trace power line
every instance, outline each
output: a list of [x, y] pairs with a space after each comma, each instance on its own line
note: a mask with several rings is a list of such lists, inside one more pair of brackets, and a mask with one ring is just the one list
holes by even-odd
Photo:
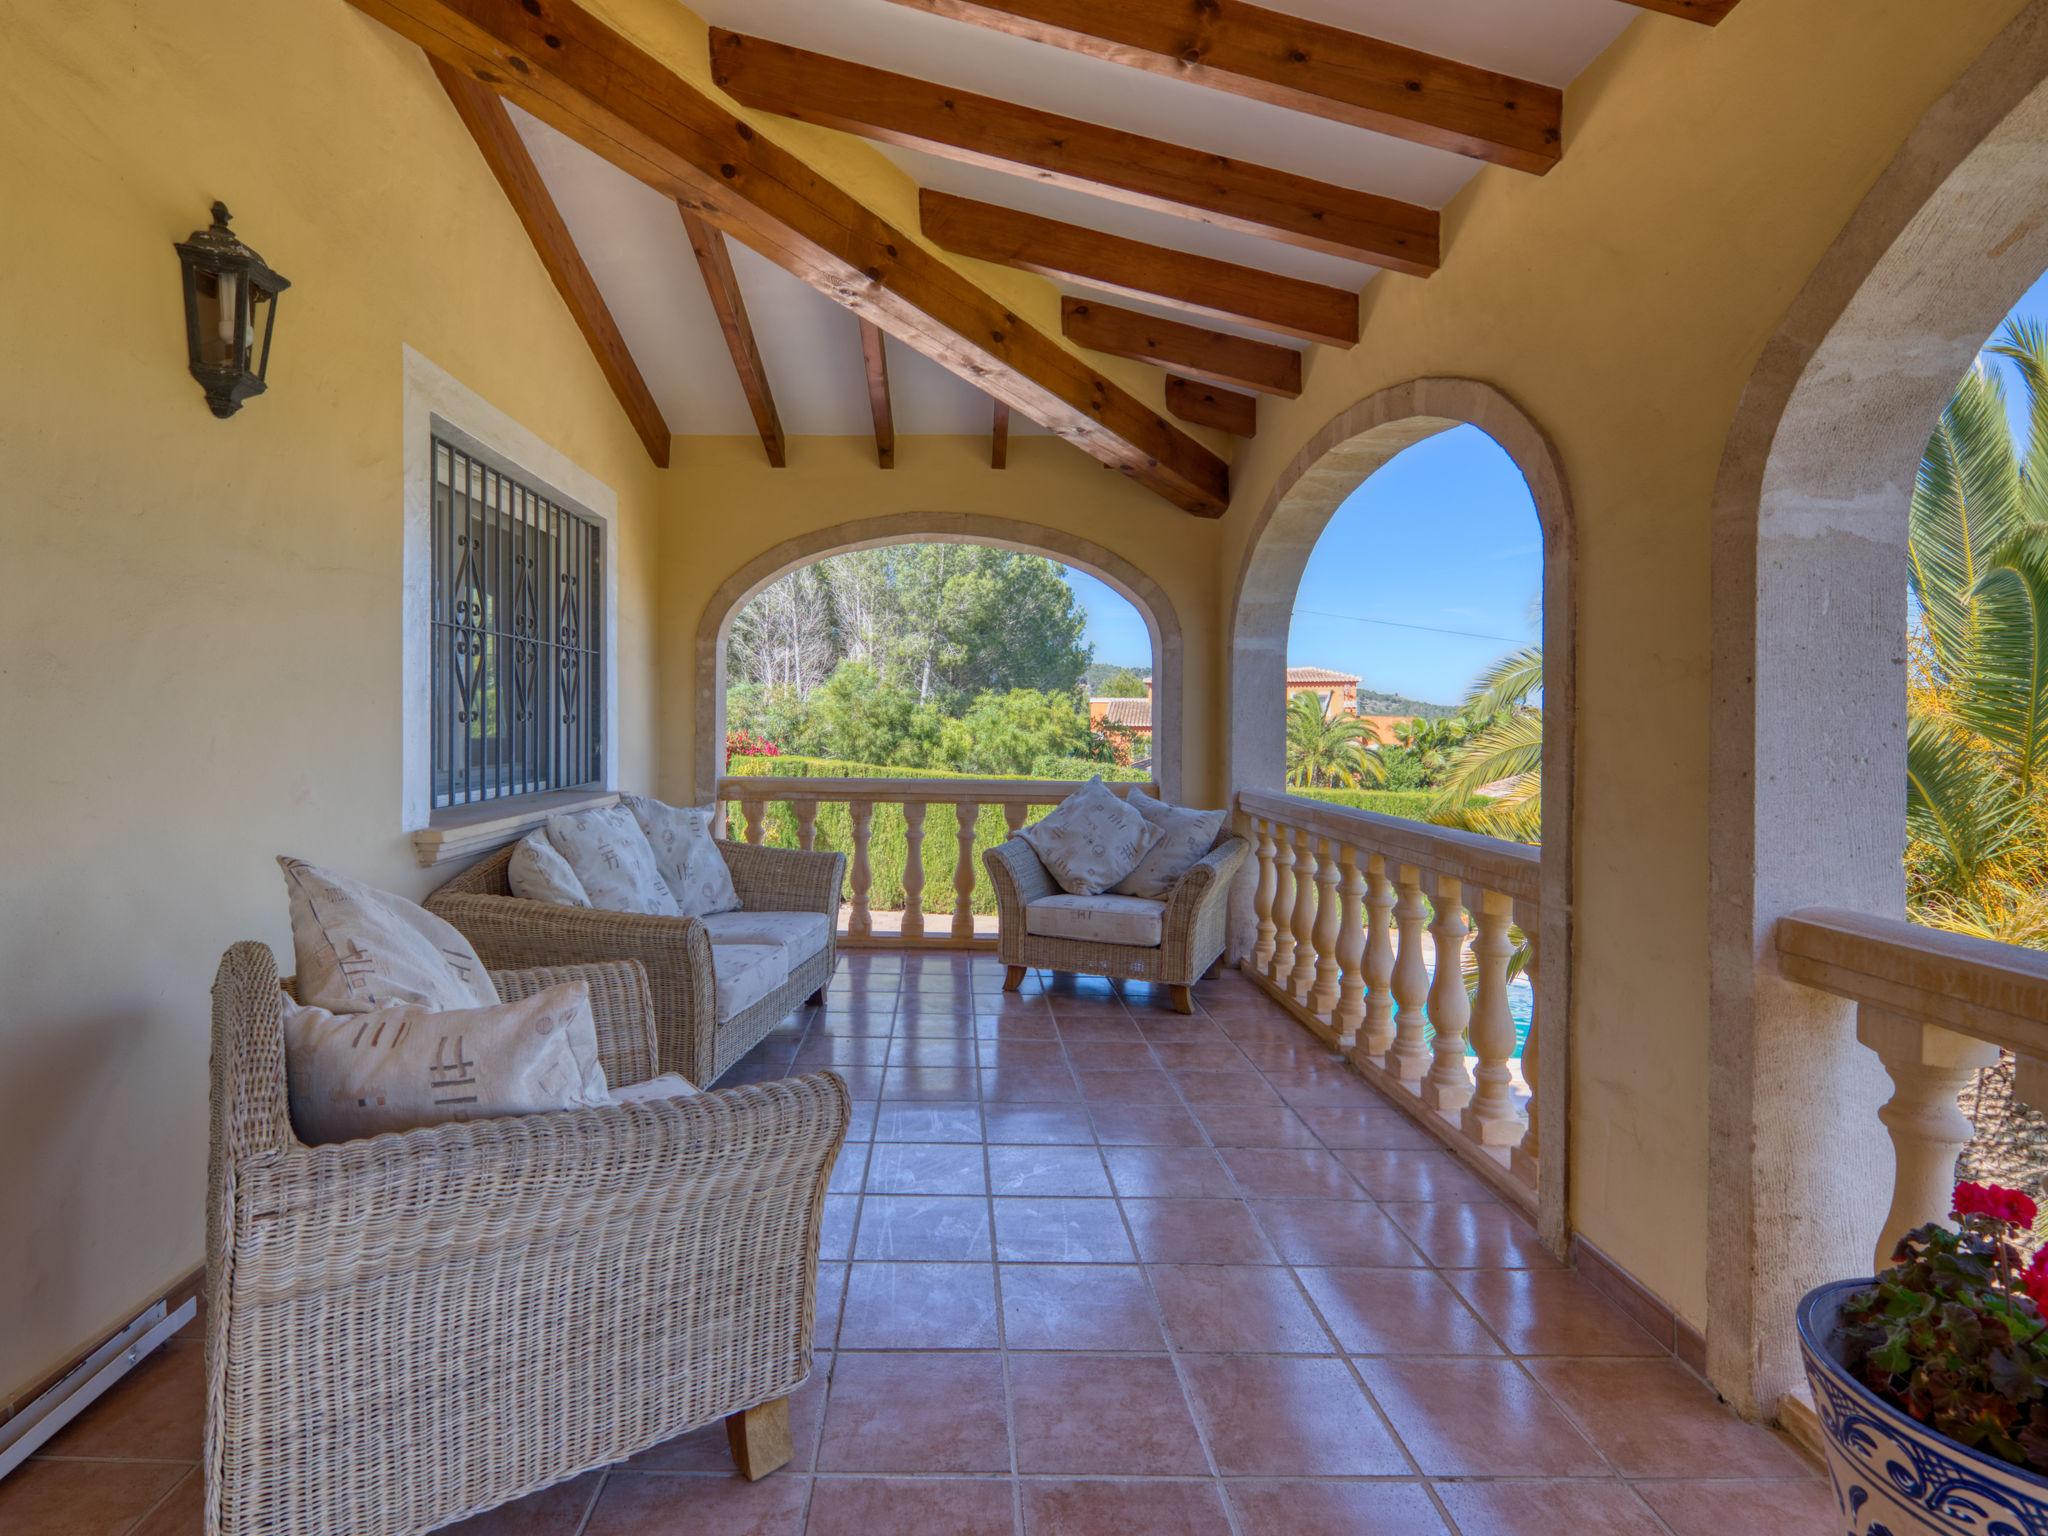
[[1297, 607], [1292, 610], [1292, 614], [1317, 616], [1347, 621], [1447, 635], [1489, 640], [1512, 644], [1527, 644], [1524, 638], [1467, 631], [1318, 610]]

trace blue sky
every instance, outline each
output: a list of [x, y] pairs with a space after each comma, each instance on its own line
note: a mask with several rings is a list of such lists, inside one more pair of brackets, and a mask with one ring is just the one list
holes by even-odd
[[[2002, 377], [2005, 386], [2008, 415], [2016, 443], [2024, 450], [2028, 435], [2028, 425], [2019, 407], [2022, 400], [2017, 368], [2002, 359], [1986, 357], [1985, 362]], [[2025, 319], [2048, 325], [2048, 275], [2044, 275], [2028, 291], [2010, 313], [2008, 318]]]

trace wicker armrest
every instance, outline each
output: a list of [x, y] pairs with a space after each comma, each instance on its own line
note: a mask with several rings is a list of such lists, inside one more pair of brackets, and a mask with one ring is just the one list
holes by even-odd
[[1056, 893], [1058, 888], [1035, 851], [1020, 838], [1014, 837], [985, 851], [982, 859], [991, 879], [998, 908], [998, 957], [1010, 966], [1022, 965], [1026, 928], [1024, 907], [1031, 901]]
[[845, 855], [835, 852], [767, 847], [726, 841], [719, 845], [741, 903], [746, 910], [815, 912], [827, 914], [836, 926], [845, 873]]
[[657, 1074], [658, 1042], [652, 997], [645, 968], [636, 960], [616, 960], [581, 965], [492, 972], [492, 978], [502, 998], [510, 1002], [565, 982], [582, 979], [587, 985], [597, 1032], [599, 1057], [609, 1083], [616, 1087], [643, 1081]]
[[1163, 960], [1169, 976], [1193, 978], [1223, 948], [1227, 935], [1230, 889], [1251, 848], [1245, 838], [1233, 836], [1220, 843], [1183, 875], [1167, 899], [1163, 920]]

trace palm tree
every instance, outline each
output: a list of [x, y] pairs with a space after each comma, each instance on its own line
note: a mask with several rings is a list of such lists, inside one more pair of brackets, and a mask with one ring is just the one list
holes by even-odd
[[1480, 723], [1452, 754], [1429, 814], [1430, 821], [1527, 843], [1540, 842], [1541, 818], [1542, 709], [1532, 701], [1542, 692], [1542, 647], [1528, 647], [1501, 658], [1475, 681], [1462, 706], [1462, 716]]
[[1385, 783], [1385, 766], [1369, 747], [1379, 745], [1378, 733], [1371, 723], [1351, 714], [1329, 714], [1320, 695], [1303, 691], [1289, 701], [1286, 720], [1286, 766], [1288, 783], [1297, 787], [1356, 787], [1362, 782]]

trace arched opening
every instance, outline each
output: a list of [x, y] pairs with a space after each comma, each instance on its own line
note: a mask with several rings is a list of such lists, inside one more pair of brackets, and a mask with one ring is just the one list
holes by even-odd
[[1828, 906], [1888, 917], [1904, 916], [1908, 506], [1921, 456], [1941, 409], [1986, 337], [2048, 262], [2048, 4], [2028, 7], [1921, 122], [1802, 289], [1762, 354], [1726, 442], [1715, 500], [1710, 955], [1708, 1366], [1714, 1384], [1745, 1410], [1768, 1412], [1801, 1379], [1791, 1319], [1799, 1295], [1818, 1281], [1865, 1272], [1892, 1180], [1892, 1155], [1875, 1112], [1889, 1091], [1876, 1057], [1857, 1044], [1855, 1006], [1781, 976], [1773, 943], [1777, 920], [1800, 907]]

